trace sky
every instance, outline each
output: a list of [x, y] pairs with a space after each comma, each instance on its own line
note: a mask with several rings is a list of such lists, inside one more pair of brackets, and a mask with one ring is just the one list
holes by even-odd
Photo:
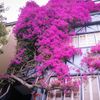
[[[0, 0], [0, 4], [2, 2], [4, 2], [4, 6], [8, 8], [8, 9], [3, 15], [7, 18], [6, 22], [10, 22], [17, 21], [17, 19], [20, 13], [20, 8], [23, 8], [24, 7], [26, 2], [30, 0]], [[49, 0], [33, 0], [34, 1], [39, 5], [41, 6], [46, 4]], [[32, 1], [32, 0], [31, 0], [31, 1]]]

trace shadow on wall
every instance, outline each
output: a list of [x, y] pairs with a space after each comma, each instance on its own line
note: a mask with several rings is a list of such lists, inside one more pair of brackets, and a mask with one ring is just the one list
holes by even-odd
[[12, 59], [14, 58], [16, 51], [17, 40], [16, 39], [14, 36], [15, 35], [11, 33], [11, 34], [8, 41], [7, 45], [6, 45], [2, 48], [4, 52], [4, 53], [0, 55], [0, 73], [5, 73]]

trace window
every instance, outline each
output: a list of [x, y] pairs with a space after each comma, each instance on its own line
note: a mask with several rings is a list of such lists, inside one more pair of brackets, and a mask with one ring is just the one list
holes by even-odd
[[75, 47], [79, 47], [79, 42], [78, 38], [79, 40], [78, 36], [74, 36], [73, 39], [73, 44]]
[[96, 44], [95, 34], [86, 34], [86, 41], [87, 45], [85, 46], [92, 46]]
[[100, 33], [95, 33], [96, 42], [97, 43], [95, 44], [100, 43]]
[[100, 21], [100, 12], [95, 12], [97, 13], [92, 13], [91, 16], [92, 22], [99, 21]]
[[75, 29], [75, 32], [78, 33], [86, 33], [86, 27], [79, 27]]
[[87, 33], [99, 32], [100, 30], [100, 25], [96, 24], [98, 25], [91, 25], [83, 27], [79, 27], [75, 29], [76, 34], [80, 34]]
[[96, 3], [100, 3], [100, 0], [92, 0]]
[[90, 25], [92, 26], [87, 26], [86, 29], [87, 34], [88, 33], [93, 32], [100, 31], [98, 28], [98, 25]]
[[[91, 13], [91, 22], [87, 23], [87, 24], [76, 28], [75, 31], [77, 34], [88, 33], [95, 32], [99, 32], [100, 30], [100, 12], [93, 12], [95, 13]], [[100, 3], [100, 0], [99, 1]], [[94, 26], [94, 24], [95, 24], [95, 25]]]
[[85, 47], [87, 43], [86, 40], [86, 35], [85, 34], [83, 35], [79, 35], [79, 47]]
[[73, 45], [76, 47], [88, 47], [93, 46], [99, 42], [100, 42], [100, 32], [97, 33], [85, 34], [78, 35], [73, 37]]

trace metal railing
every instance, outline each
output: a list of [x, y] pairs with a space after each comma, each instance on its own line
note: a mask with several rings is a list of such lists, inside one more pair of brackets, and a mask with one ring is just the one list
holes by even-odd
[[47, 96], [46, 100], [100, 100], [100, 75], [96, 74], [92, 75], [88, 75], [87, 78], [88, 79], [84, 82], [82, 81], [84, 81], [80, 75], [79, 77], [81, 81], [80, 88], [79, 86], [79, 91], [75, 94], [73, 91], [69, 94], [63, 94], [63, 91], [61, 91], [57, 89], [50, 91], [51, 92], [47, 94]]

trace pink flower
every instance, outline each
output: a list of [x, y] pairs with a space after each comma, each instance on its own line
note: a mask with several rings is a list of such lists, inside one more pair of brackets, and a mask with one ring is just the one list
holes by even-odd
[[[100, 70], [100, 44], [97, 44], [97, 45], [91, 48], [90, 52], [88, 52], [88, 54], [83, 58], [82, 63], [83, 64], [87, 65], [91, 70], [92, 67], [92, 69], [96, 69]], [[94, 71], [95, 70], [93, 70], [93, 71]]]
[[[22, 63], [26, 63], [23, 61], [33, 60], [34, 63], [35, 61], [37, 72], [38, 70], [37, 74], [40, 75], [44, 74], [46, 70], [51, 70], [56, 73], [58, 78], [62, 80], [68, 76], [69, 76], [70, 72], [69, 69], [70, 69], [68, 65], [66, 64], [67, 60], [70, 60], [74, 55], [81, 54], [80, 50], [72, 46], [72, 36], [76, 34], [75, 31], [74, 27], [78, 25], [80, 25], [86, 23], [91, 20], [90, 16], [90, 12], [100, 10], [99, 3], [98, 5], [96, 4], [91, 0], [50, 0], [45, 6], [39, 7], [35, 2], [31, 1], [32, 2], [27, 2], [26, 6], [21, 10], [21, 13], [16, 24], [14, 28], [14, 31], [15, 35], [19, 41], [21, 40], [25, 42], [25, 46], [26, 50], [19, 50], [15, 58], [15, 64], [21, 65]], [[91, 58], [86, 57], [85, 58], [84, 62], [86, 62], [86, 64], [92, 68], [92, 67], [96, 66], [96, 68], [98, 68], [100, 64], [100, 59], [96, 59], [92, 57], [90, 57], [90, 54], [87, 55]], [[96, 53], [100, 53], [100, 49], [99, 45], [90, 50], [92, 51], [90, 52]], [[28, 50], [31, 50], [31, 54], [30, 52], [24, 52]], [[32, 51], [33, 49], [33, 53]]]

